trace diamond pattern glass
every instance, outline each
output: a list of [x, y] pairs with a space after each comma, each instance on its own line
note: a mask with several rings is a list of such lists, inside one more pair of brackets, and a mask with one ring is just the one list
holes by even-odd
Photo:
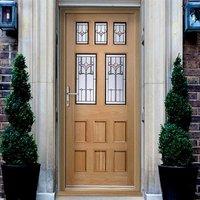
[[76, 103], [79, 104], [95, 104], [96, 102], [96, 54], [76, 54], [76, 91], [78, 94], [76, 97]]
[[89, 23], [87, 22], [77, 22], [76, 25], [76, 43], [79, 44], [88, 44], [89, 42]]
[[118, 45], [122, 45], [126, 44], [126, 23], [124, 22], [115, 22], [114, 25], [114, 44]]
[[95, 25], [95, 44], [107, 44], [108, 28], [108, 26], [106, 22], [96, 22]]
[[126, 104], [126, 96], [125, 98], [126, 90], [126, 55], [124, 54], [107, 54], [106, 57], [106, 104]]

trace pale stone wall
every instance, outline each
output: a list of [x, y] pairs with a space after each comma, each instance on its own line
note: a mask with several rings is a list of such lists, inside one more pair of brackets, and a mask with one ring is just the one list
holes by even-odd
[[[160, 125], [165, 121], [164, 108], [164, 100], [167, 88], [169, 69], [165, 66], [170, 66], [177, 54], [182, 52], [182, 4], [180, 0], [143, 0], [141, 9], [142, 27], [141, 33], [144, 28], [144, 47], [142, 47], [142, 95], [143, 119], [141, 136], [142, 140], [142, 148], [141, 152], [142, 162], [142, 189], [148, 199], [161, 199], [157, 167], [160, 160], [160, 156], [157, 148]], [[27, 58], [27, 63], [30, 67], [31, 81], [33, 92], [33, 100], [32, 102], [33, 110], [36, 116], [36, 122], [34, 126], [34, 130], [39, 148], [40, 161], [42, 165], [40, 178], [39, 191], [39, 199], [53, 199], [53, 195], [55, 191], [56, 178], [56, 164], [55, 160], [60, 156], [55, 153], [56, 140], [55, 115], [56, 111], [55, 102], [55, 81], [56, 57], [55, 52], [56, 48], [55, 41], [55, 31], [57, 13], [56, 12], [56, 2], [51, 0], [19, 0], [19, 51], [23, 53]], [[134, 1], [121, 1], [116, 2], [121, 4], [125, 3], [134, 6]], [[100, 5], [99, 1], [89, 1], [90, 5], [96, 5]], [[61, 6], [67, 5], [67, 0], [61, 0]], [[114, 0], [106, 5], [114, 6]], [[71, 7], [73, 2], [71, 0]]]
[[55, 152], [55, 131], [56, 133], [55, 124], [55, 68], [55, 53], [56, 49], [55, 40], [55, 32], [56, 34], [55, 26], [56, 14], [55, 16], [56, 1], [48, 0], [18, 0], [19, 14], [19, 52], [23, 53], [26, 58], [29, 67], [30, 79], [32, 87], [32, 94], [33, 96], [32, 105], [36, 118], [33, 128], [38, 146], [39, 156], [39, 161], [41, 164], [41, 170], [38, 191], [38, 199], [46, 199], [50, 200], [54, 198], [56, 180], [55, 161], [56, 157]]
[[180, 0], [143, 0], [144, 7], [143, 18], [144, 31], [143, 64], [143, 75], [144, 107], [144, 130], [143, 134], [144, 154], [144, 175], [143, 179], [144, 183], [143, 185], [147, 200], [161, 199], [158, 172], [158, 165], [160, 162], [160, 156], [158, 152], [158, 140], [160, 129], [160, 125], [164, 123], [165, 117], [164, 102], [169, 83], [170, 67], [178, 53], [182, 54], [182, 4]]

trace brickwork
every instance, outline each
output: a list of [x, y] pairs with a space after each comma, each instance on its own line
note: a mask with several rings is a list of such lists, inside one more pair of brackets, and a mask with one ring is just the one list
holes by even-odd
[[[195, 161], [199, 166], [200, 160], [200, 33], [185, 33], [184, 36], [184, 63], [185, 73], [187, 77], [189, 85], [189, 94], [190, 102], [192, 106], [193, 110], [192, 121], [190, 128], [190, 131], [191, 139], [194, 149], [194, 155]], [[199, 175], [197, 185], [197, 198], [200, 199], [200, 173]]]
[[[17, 36], [7, 36], [5, 32], [0, 30], [0, 136], [5, 127], [8, 123], [5, 114], [4, 110], [5, 102], [4, 104], [5, 97], [9, 94], [10, 90], [11, 72], [12, 69], [11, 66], [12, 61], [15, 56], [17, 52], [17, 46], [18, 48], [17, 40]], [[2, 176], [0, 170], [0, 197], [3, 197]], [[1, 160], [0, 158], [0, 162], [1, 164]]]

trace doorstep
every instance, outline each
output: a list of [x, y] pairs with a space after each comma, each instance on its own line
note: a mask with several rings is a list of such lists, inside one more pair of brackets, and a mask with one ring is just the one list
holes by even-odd
[[144, 198], [142, 197], [107, 197], [91, 196], [87, 196], [83, 197], [77, 196], [59, 196], [55, 198], [57, 199], [55, 200], [144, 200]]
[[[99, 197], [94, 196], [90, 197], [92, 196], [89, 197], [85, 196], [86, 197], [74, 196], [73, 197], [71, 196], [62, 197], [64, 196], [60, 197], [62, 196], [58, 197], [56, 197], [56, 200], [144, 200], [144, 198], [142, 197], [101, 197], [97, 196]], [[5, 200], [4, 198], [0, 198], [0, 200]]]

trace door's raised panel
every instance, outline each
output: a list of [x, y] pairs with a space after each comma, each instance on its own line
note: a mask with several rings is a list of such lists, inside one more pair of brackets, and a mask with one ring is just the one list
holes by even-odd
[[126, 142], [126, 122], [120, 121], [115, 121], [114, 124], [114, 141], [117, 142]]
[[76, 121], [75, 124], [75, 142], [85, 142], [86, 140], [86, 139], [87, 135], [86, 137], [87, 122], [81, 121]]
[[125, 172], [126, 170], [126, 151], [115, 151], [114, 154], [114, 171], [117, 172]]
[[102, 143], [106, 142], [106, 122], [104, 121], [95, 121], [94, 126], [94, 142], [97, 143]]
[[76, 150], [75, 153], [75, 172], [85, 172], [87, 169], [87, 163], [86, 159], [87, 155], [86, 151], [82, 150]]
[[94, 171], [98, 172], [102, 172], [106, 171], [106, 151], [95, 151], [94, 154]]

